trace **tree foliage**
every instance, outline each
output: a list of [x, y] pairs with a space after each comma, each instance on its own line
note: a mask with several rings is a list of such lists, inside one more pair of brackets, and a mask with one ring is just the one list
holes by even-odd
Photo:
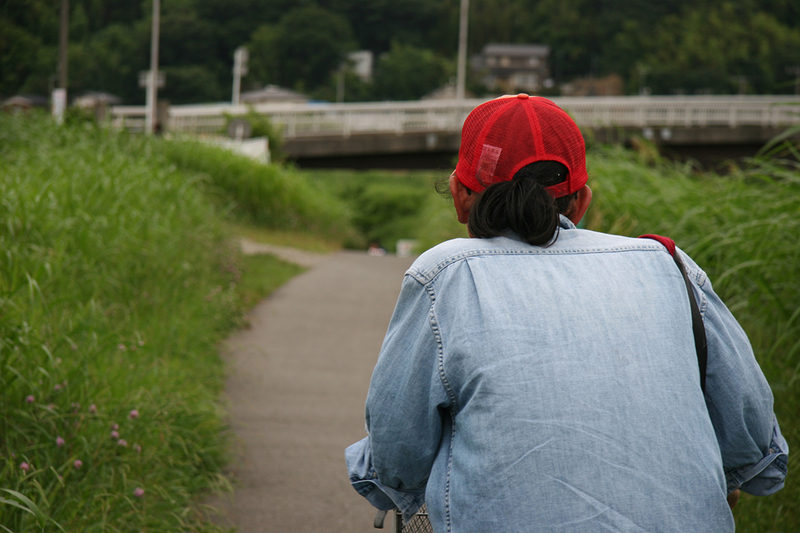
[[314, 89], [328, 82], [331, 75], [345, 59], [346, 52], [354, 50], [356, 46], [349, 22], [342, 16], [315, 5], [308, 6], [290, 11], [276, 24], [263, 26], [257, 29], [250, 44], [251, 62], [255, 74], [261, 82], [287, 86], [302, 90]]
[[[436, 89], [452, 73], [457, 52], [460, 0], [161, 0], [160, 64], [168, 80], [159, 95], [175, 103], [227, 100], [230, 94], [234, 49], [245, 44], [250, 48], [250, 72], [241, 85], [247, 90], [273, 83], [302, 91], [319, 98], [335, 98], [337, 74], [349, 50], [371, 50], [376, 58], [374, 84], [355, 79], [352, 73], [343, 73], [349, 99], [411, 99]], [[488, 43], [536, 43], [550, 46], [550, 71], [558, 84], [593, 75], [620, 74], [629, 93], [635, 93], [647, 86], [656, 94], [707, 92], [724, 93], [794, 92], [794, 68], [800, 66], [800, 2], [793, 0], [475, 0], [470, 3], [469, 53], [476, 54]], [[149, 68], [152, 0], [71, 0], [70, 9], [69, 95], [99, 89], [119, 95], [127, 103], [143, 103], [146, 91], [138, 85], [139, 72]], [[59, 4], [56, 0], [6, 0], [0, 3], [0, 96], [27, 93], [49, 94], [58, 76]]]
[[[660, 93], [669, 92], [745, 93], [766, 92], [786, 86], [790, 76], [784, 66], [800, 65], [800, 33], [783, 25], [772, 15], [762, 12], [750, 15], [734, 3], [726, 3], [667, 17], [659, 27], [643, 59], [645, 65], [651, 66], [649, 83]], [[745, 16], [749, 16], [749, 26], [745, 27], [740, 22]]]
[[391, 50], [381, 57], [376, 67], [374, 85], [377, 99], [386, 99], [414, 100], [420, 98], [432, 90], [445, 84], [453, 73], [450, 62], [429, 50], [393, 43]]

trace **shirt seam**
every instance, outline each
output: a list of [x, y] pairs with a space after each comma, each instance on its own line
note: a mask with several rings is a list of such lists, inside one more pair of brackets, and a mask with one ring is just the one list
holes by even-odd
[[[586, 255], [606, 253], [649, 252], [669, 253], [662, 247], [643, 245], [645, 246], [629, 246], [577, 249], [564, 249], [556, 250], [544, 249], [522, 250], [474, 249], [457, 253], [449, 256], [432, 266], [423, 270], [413, 266], [405, 273], [426, 286], [436, 279], [441, 272], [451, 265], [470, 258], [484, 256], [521, 255], [539, 255], [548, 256], [571, 255]], [[697, 274], [693, 272], [693, 276], [697, 284], [702, 287], [702, 283], [698, 279]]]
[[455, 438], [456, 426], [455, 413], [457, 410], [457, 400], [448, 379], [444, 368], [443, 347], [441, 332], [439, 328], [435, 310], [436, 297], [435, 290], [432, 284], [426, 284], [425, 287], [430, 299], [429, 319], [432, 333], [436, 342], [437, 348], [437, 370], [440, 381], [450, 401], [449, 415], [451, 418], [451, 435], [448, 452], [444, 500], [446, 529], [451, 533], [450, 495], [452, 466], [452, 459], [453, 445]]

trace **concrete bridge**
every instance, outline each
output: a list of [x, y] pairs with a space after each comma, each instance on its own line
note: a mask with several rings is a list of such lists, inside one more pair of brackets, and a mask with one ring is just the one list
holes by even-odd
[[[633, 136], [640, 136], [662, 146], [743, 145], [762, 145], [791, 126], [800, 124], [800, 96], [705, 96], [553, 97], [553, 101], [570, 113], [585, 133], [599, 142], [623, 142]], [[485, 99], [400, 102], [324, 104], [260, 104], [252, 107], [257, 113], [265, 115], [282, 130], [287, 154], [291, 159], [304, 159], [396, 154], [454, 153], [458, 150], [460, 129], [468, 113]], [[221, 104], [174, 106], [167, 109], [164, 129], [171, 132], [210, 136], [224, 134], [229, 118], [248, 114], [250, 107]], [[112, 121], [117, 127], [142, 131], [144, 126], [144, 107], [118, 106], [112, 108]]]

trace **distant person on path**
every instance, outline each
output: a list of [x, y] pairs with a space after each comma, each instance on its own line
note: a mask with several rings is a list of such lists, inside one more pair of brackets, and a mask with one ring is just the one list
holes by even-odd
[[[464, 124], [458, 163], [449, 183], [459, 221], [467, 225], [471, 238], [447, 241], [422, 254], [408, 271], [372, 377], [366, 404], [367, 437], [347, 448], [346, 459], [352, 485], [378, 509], [399, 508], [407, 519], [424, 501], [436, 532], [661, 532], [722, 533], [734, 531], [733, 507], [740, 491], [766, 496], [783, 488], [789, 450], [773, 413], [773, 396], [741, 327], [713, 290], [705, 273], [678, 249], [689, 279], [688, 286], [668, 248], [654, 240], [622, 237], [575, 228], [590, 204], [583, 138], [573, 120], [550, 100], [522, 95], [494, 99], [475, 108]], [[707, 341], [707, 365], [698, 364], [687, 286], [694, 292]]]

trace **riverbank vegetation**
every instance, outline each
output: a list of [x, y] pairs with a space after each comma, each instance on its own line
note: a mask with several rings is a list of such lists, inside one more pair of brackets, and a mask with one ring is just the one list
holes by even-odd
[[[85, 122], [55, 126], [48, 117], [0, 116], [0, 360], [0, 531], [219, 531], [205, 519], [199, 498], [206, 492], [228, 488], [223, 472], [227, 447], [220, 396], [225, 371], [218, 342], [242, 323], [246, 308], [301, 269], [269, 257], [243, 258], [235, 236], [326, 252], [345, 246], [362, 249], [374, 241], [393, 252], [398, 239], [417, 240], [420, 251], [448, 238], [465, 236], [448, 199], [435, 193], [432, 185], [450, 172], [310, 171], [260, 164], [212, 146], [105, 131]], [[800, 169], [773, 156], [723, 177], [696, 173], [689, 165], [648, 161], [622, 148], [594, 147], [589, 154], [590, 183], [596, 196], [584, 224], [590, 229], [631, 235], [658, 233], [671, 237], [701, 265], [748, 333], [776, 396], [776, 410], [792, 448], [800, 445], [800, 430], [792, 424], [800, 412], [800, 288], [796, 265], [800, 264]], [[800, 518], [800, 485], [790, 474], [786, 488], [770, 498], [743, 498], [736, 510], [738, 532], [793, 531]]]

